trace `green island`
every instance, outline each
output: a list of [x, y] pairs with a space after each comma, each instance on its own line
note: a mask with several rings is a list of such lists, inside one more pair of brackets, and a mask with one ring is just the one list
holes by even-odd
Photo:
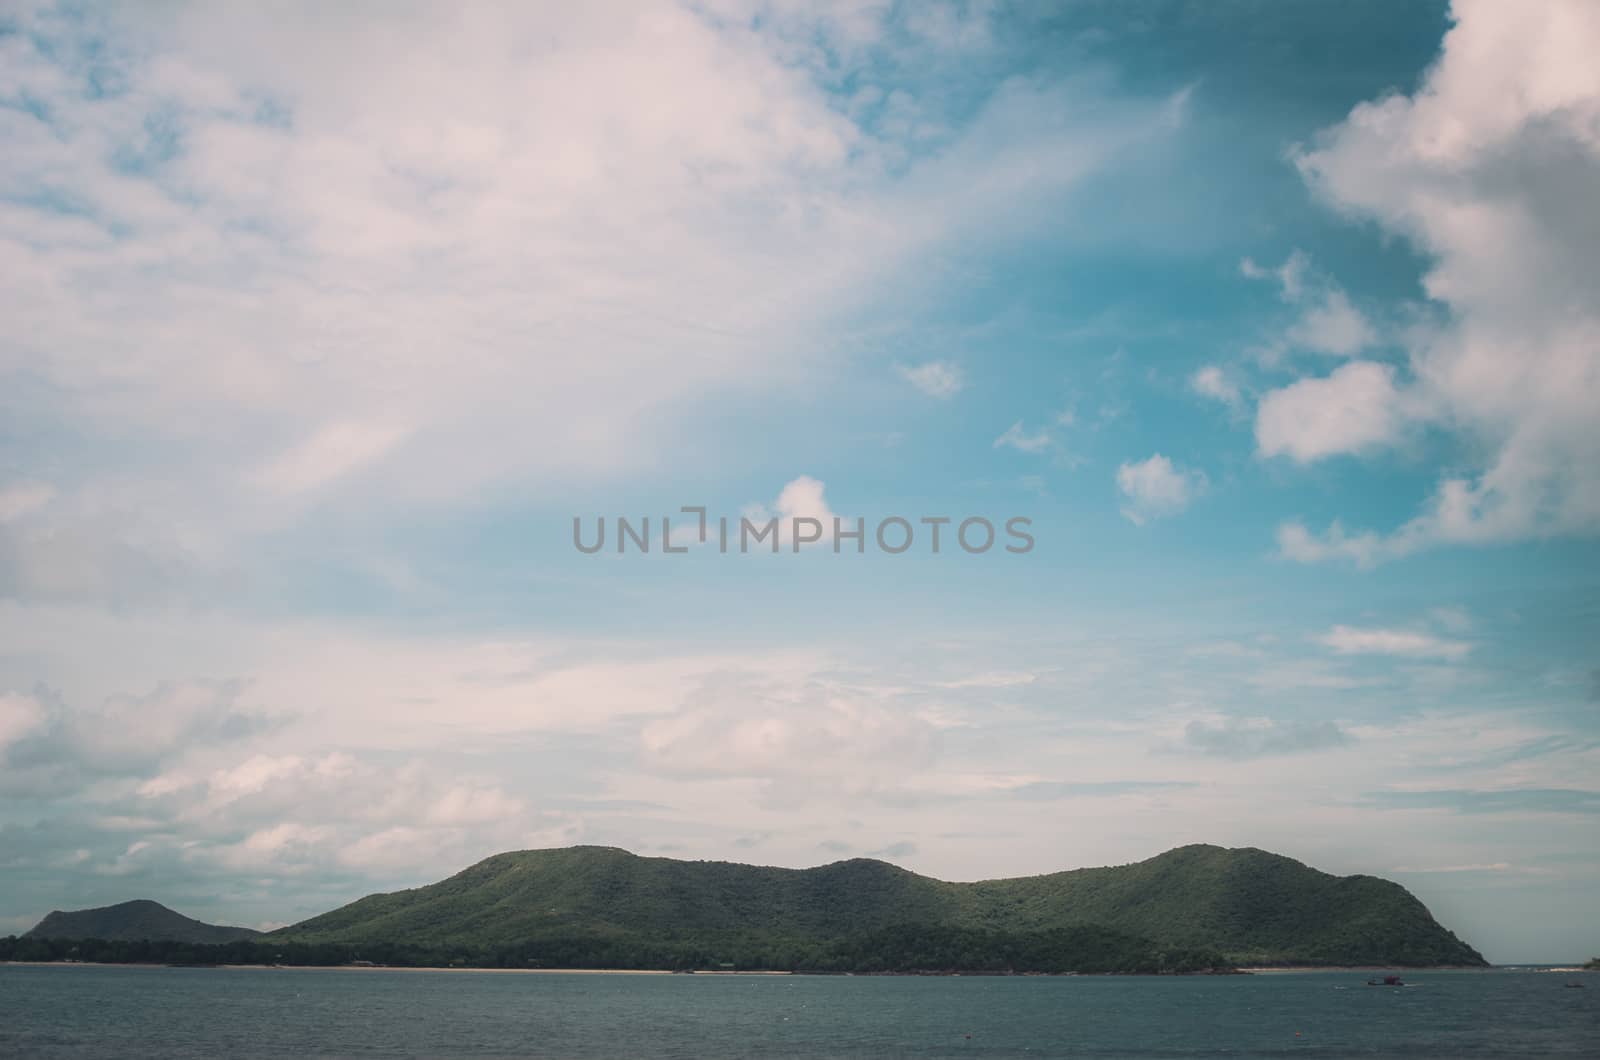
[[967, 883], [940, 882], [880, 861], [855, 859], [803, 870], [639, 856], [614, 848], [580, 847], [500, 853], [433, 885], [366, 897], [317, 917], [265, 934], [201, 924], [148, 901], [49, 917], [24, 937], [0, 939], [0, 960], [170, 963], [761, 971], [826, 973], [1169, 974], [1224, 972], [1243, 966], [1485, 966], [1480, 954], [1435, 921], [1423, 904], [1398, 884], [1372, 876], [1337, 877], [1266, 851], [1194, 844], [1130, 865]]

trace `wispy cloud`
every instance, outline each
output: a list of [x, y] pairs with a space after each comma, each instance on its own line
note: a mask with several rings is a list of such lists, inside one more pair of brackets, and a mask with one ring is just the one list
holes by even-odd
[[1455, 661], [1462, 659], [1472, 650], [1472, 644], [1466, 641], [1443, 638], [1426, 633], [1402, 629], [1360, 628], [1338, 625], [1318, 637], [1318, 642], [1339, 654], [1350, 655], [1370, 654], [1418, 658], [1431, 658]]
[[1222, 403], [1235, 411], [1242, 405], [1242, 396], [1238, 385], [1218, 365], [1206, 365], [1195, 371], [1189, 381], [1190, 388], [1196, 393]]
[[1042, 427], [1030, 432], [1024, 428], [1023, 421], [1017, 421], [991, 443], [993, 448], [1009, 447], [1025, 453], [1034, 454], [1045, 452], [1050, 449], [1053, 443], [1049, 432]]
[[1126, 795], [1167, 792], [1195, 787], [1195, 783], [1184, 781], [1129, 781], [1082, 782], [1062, 781], [1036, 781], [1005, 790], [1006, 795], [1027, 800], [1048, 801], [1088, 798], [1106, 798]]
[[1184, 729], [1184, 739], [1187, 746], [1204, 754], [1227, 758], [1249, 758], [1323, 750], [1345, 746], [1353, 742], [1352, 737], [1333, 721], [1279, 720], [1262, 717], [1247, 718], [1231, 717], [1217, 721], [1192, 720]]
[[915, 855], [918, 850], [917, 844], [909, 841], [897, 841], [884, 847], [866, 852], [866, 856], [871, 857], [894, 859], [906, 858]]
[[1289, 351], [1298, 350], [1352, 357], [1378, 340], [1377, 330], [1352, 303], [1348, 295], [1328, 277], [1313, 267], [1310, 257], [1302, 250], [1294, 250], [1280, 267], [1271, 268], [1261, 267], [1248, 257], [1240, 263], [1240, 274], [1252, 279], [1268, 279], [1277, 282], [1282, 300], [1299, 307], [1299, 316], [1262, 353], [1270, 360], [1276, 360]]
[[[838, 358], [837, 328], [928, 250], [956, 240], [975, 246], [992, 223], [1053, 201], [1127, 147], [1174, 131], [1165, 100], [1083, 107], [1090, 83], [991, 77], [959, 115], [899, 92], [925, 120], [888, 121], [889, 102], [839, 98], [837, 65], [966, 55], [966, 32], [920, 31], [886, 8], [777, 10], [755, 19], [730, 19], [692, 5], [646, 5], [600, 21], [572, 8], [499, 8], [470, 19], [451, 8], [389, 8], [325, 20], [176, 4], [147, 19], [110, 7], [80, 17], [28, 6], [0, 41], [12, 96], [38, 105], [4, 108], [6, 185], [16, 190], [0, 213], [8, 349], [0, 373], [0, 415], [73, 440], [55, 450], [50, 499], [27, 483], [0, 486], [0, 537], [26, 512], [25, 546], [108, 531], [154, 509], [185, 532], [176, 550], [265, 561], [256, 539], [339, 511], [349, 534], [375, 533], [403, 511], [480, 509], [504, 490], [644, 472], [697, 423], [706, 403], [790, 384]], [[937, 399], [958, 393], [964, 377], [954, 360], [908, 364], [906, 379]]]
[[965, 376], [959, 366], [947, 361], [932, 361], [916, 365], [898, 365], [897, 369], [902, 376], [923, 394], [936, 399], [948, 399], [961, 391], [966, 385]]
[[1366, 803], [1386, 809], [1444, 810], [1461, 814], [1600, 814], [1600, 791], [1573, 789], [1518, 788], [1501, 790], [1483, 789], [1450, 789], [1370, 792], [1365, 797]]

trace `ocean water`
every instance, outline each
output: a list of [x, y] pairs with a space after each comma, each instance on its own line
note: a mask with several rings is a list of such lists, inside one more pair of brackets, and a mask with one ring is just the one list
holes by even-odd
[[[1524, 972], [1415, 972], [1403, 988], [1367, 987], [1360, 972], [1178, 978], [1108, 977], [807, 977], [663, 976], [328, 970], [0, 966], [0, 1056], [7, 1057], [868, 1057], [1465, 1057], [1600, 1056], [1600, 975]], [[1587, 989], [1566, 989], [1563, 983], [1581, 978]]]

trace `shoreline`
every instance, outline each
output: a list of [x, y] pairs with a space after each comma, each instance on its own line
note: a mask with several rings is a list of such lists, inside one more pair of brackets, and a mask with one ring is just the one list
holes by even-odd
[[144, 962], [33, 961], [0, 961], [0, 967], [163, 969], [197, 969], [227, 971], [249, 970], [274, 971], [409, 972], [437, 972], [460, 973], [662, 976], [689, 974], [708, 976], [785, 976], [797, 974], [789, 971], [701, 971], [686, 973], [655, 969], [529, 968], [517, 968], [373, 965], [272, 965], [238, 964], [191, 965]]
[[[1503, 969], [1496, 966], [1443, 965], [1425, 966], [1381, 965], [1317, 966], [1311, 965], [1275, 965], [1271, 966], [1241, 966], [1237, 971], [1247, 974], [1288, 974], [1324, 972], [1353, 974], [1434, 972], [1438, 971], [1453, 972], [1491, 972]], [[1531, 968], [1526, 970], [1545, 970]]]
[[[452, 966], [241, 964], [192, 965], [140, 962], [41, 961], [0, 961], [0, 967], [25, 967], [148, 968], [152, 969], [197, 968], [228, 971], [249, 970], [376, 972], [430, 972], [500, 974], [588, 975], [746, 977], [797, 976], [874, 978], [879, 977], [956, 977], [979, 978], [1006, 977], [1066, 978], [1081, 977], [1096, 978], [1119, 973], [1038, 973], [928, 972], [816, 973], [781, 970], [698, 970], [687, 972], [656, 969], [602, 968], [507, 968]], [[1274, 975], [1320, 973], [1365, 974], [1383, 973], [1464, 972], [1486, 973], [1500, 971], [1579, 973], [1587, 970], [1580, 966], [1538, 966], [1516, 965], [1479, 967], [1448, 965], [1411, 967], [1386, 965], [1313, 966], [1303, 965], [1272, 965], [1264, 966], [1243, 966], [1226, 973], [1192, 973], [1191, 978], [1219, 975]], [[1126, 973], [1127, 978], [1170, 978], [1175, 976]]]

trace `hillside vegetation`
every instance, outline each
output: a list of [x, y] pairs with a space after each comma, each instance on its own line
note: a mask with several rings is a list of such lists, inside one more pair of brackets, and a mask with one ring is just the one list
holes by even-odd
[[201, 945], [216, 945], [259, 937], [260, 933], [247, 928], [211, 925], [182, 915], [154, 901], [134, 900], [106, 907], [68, 912], [56, 911], [50, 913], [24, 937], [32, 939], [94, 939], [109, 942], [170, 942]]
[[1132, 865], [974, 883], [940, 882], [879, 861], [856, 859], [804, 870], [642, 857], [614, 848], [579, 847], [498, 854], [430, 887], [370, 896], [267, 936], [265, 941], [362, 947], [405, 945], [464, 955], [496, 954], [501, 964], [625, 964], [810, 968], [825, 970], [920, 970], [1017, 965], [1033, 970], [1190, 970], [1214, 963], [1438, 965], [1482, 965], [1482, 956], [1438, 924], [1418, 900], [1397, 884], [1370, 876], [1335, 877], [1262, 850], [1190, 845]]

